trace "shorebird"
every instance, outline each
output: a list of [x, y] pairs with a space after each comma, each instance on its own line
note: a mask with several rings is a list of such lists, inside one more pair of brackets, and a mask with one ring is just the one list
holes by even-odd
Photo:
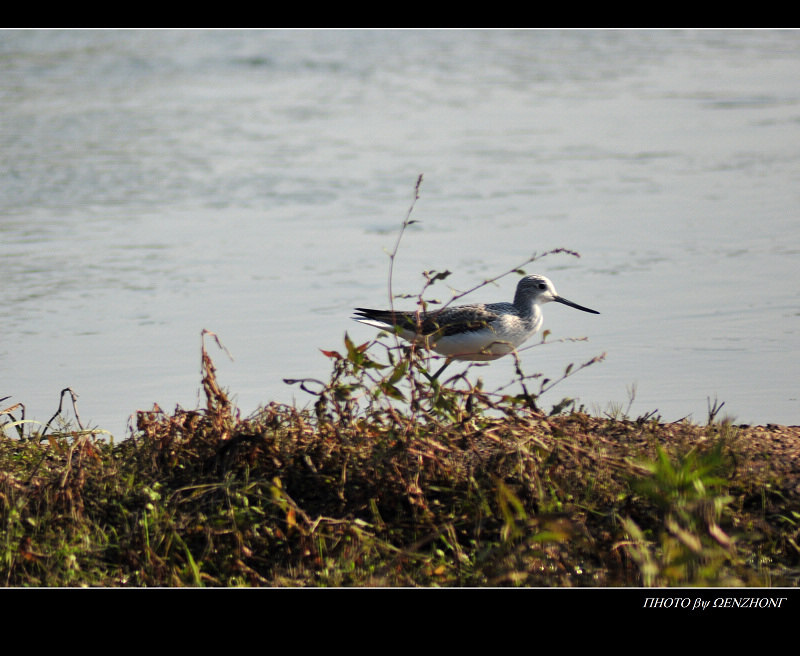
[[507, 355], [541, 329], [543, 321], [540, 305], [549, 302], [557, 302], [590, 313], [599, 314], [599, 312], [577, 304], [558, 295], [551, 281], [543, 275], [525, 275], [518, 283], [513, 303], [505, 302], [463, 305], [428, 311], [399, 311], [356, 308], [355, 321], [397, 334], [403, 338], [446, 357], [445, 363], [430, 379], [436, 379], [453, 360], [490, 361]]

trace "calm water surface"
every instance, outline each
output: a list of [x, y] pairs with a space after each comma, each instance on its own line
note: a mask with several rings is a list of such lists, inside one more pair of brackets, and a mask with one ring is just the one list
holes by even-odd
[[[352, 306], [387, 304], [388, 255], [419, 174], [425, 174], [412, 226], [403, 239], [395, 270], [395, 292], [418, 292], [423, 269], [450, 270], [449, 286], [463, 291], [520, 263], [532, 254], [564, 246], [582, 256], [551, 255], [526, 268], [549, 276], [563, 296], [601, 311], [599, 317], [546, 305], [545, 324], [554, 339], [586, 336], [587, 342], [562, 342], [522, 352], [524, 369], [551, 377], [602, 352], [607, 358], [559, 385], [542, 400], [545, 408], [570, 395], [598, 413], [627, 403], [634, 384], [633, 416], [655, 410], [665, 419], [705, 420], [709, 396], [741, 422], [800, 424], [800, 266], [800, 31], [312, 31], [0, 31], [0, 395], [25, 403], [29, 418], [47, 421], [67, 385], [78, 391], [81, 419], [123, 436], [129, 414], [158, 402], [164, 409], [198, 403], [201, 328], [217, 332], [234, 360], [211, 348], [221, 378], [245, 414], [272, 400], [307, 404], [309, 398], [282, 378], [325, 377], [330, 368], [318, 348], [339, 348], [345, 331], [361, 342], [375, 333], [349, 320]], [[491, 389], [513, 379], [513, 361], [502, 360], [471, 371]], [[467, 300], [511, 300], [516, 280], [510, 276]], [[446, 299], [451, 292], [443, 284], [434, 294]]]

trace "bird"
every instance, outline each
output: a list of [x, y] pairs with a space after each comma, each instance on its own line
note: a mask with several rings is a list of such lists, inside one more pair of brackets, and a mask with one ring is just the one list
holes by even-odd
[[492, 361], [510, 353], [541, 329], [543, 321], [541, 305], [550, 302], [557, 302], [588, 313], [600, 314], [598, 311], [579, 305], [559, 295], [551, 281], [543, 275], [532, 274], [523, 276], [518, 282], [513, 302], [461, 305], [426, 311], [404, 311], [355, 308], [354, 320], [366, 325], [396, 333], [404, 339], [446, 357], [444, 365], [430, 378], [434, 381], [453, 360]]

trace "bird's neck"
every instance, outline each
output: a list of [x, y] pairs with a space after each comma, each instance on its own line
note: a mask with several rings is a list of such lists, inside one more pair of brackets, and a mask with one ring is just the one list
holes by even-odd
[[517, 309], [522, 317], [528, 318], [529, 317], [536, 317], [540, 315], [540, 312], [538, 304], [533, 303], [533, 299], [527, 295], [518, 293], [515, 296], [513, 304]]

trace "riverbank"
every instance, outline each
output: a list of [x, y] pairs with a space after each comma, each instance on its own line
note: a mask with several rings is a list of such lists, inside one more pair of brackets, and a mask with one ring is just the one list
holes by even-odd
[[522, 395], [491, 395], [461, 379], [440, 385], [426, 380], [415, 354], [386, 363], [376, 361], [367, 346], [347, 342], [342, 353], [327, 350], [333, 369], [330, 381], [293, 381], [316, 395], [314, 407], [304, 410], [274, 403], [243, 419], [217, 381], [213, 361], [202, 347], [205, 408], [138, 411], [136, 431], [119, 443], [92, 431], [63, 427], [39, 433], [6, 422], [0, 442], [0, 505], [4, 527], [0, 582], [13, 586], [797, 586], [800, 575], [800, 426], [736, 426], [711, 414], [707, 425], [661, 422], [657, 417], [591, 416], [579, 409], [542, 413], [522, 380]]

